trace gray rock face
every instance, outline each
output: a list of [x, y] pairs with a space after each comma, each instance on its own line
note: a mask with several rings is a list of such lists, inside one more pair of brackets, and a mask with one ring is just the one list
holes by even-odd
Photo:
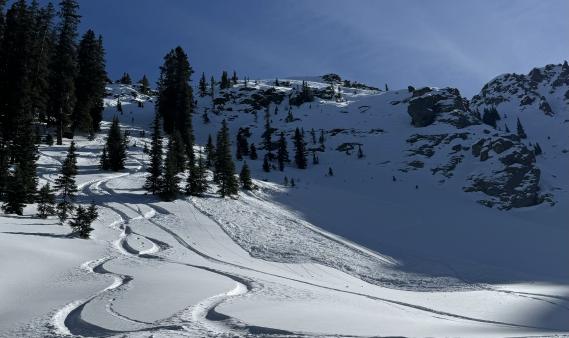
[[468, 101], [462, 97], [457, 89], [453, 88], [447, 88], [434, 90], [430, 88], [422, 88], [414, 91], [411, 99], [409, 100], [408, 113], [411, 117], [411, 123], [416, 127], [425, 127], [435, 122], [435, 120], [453, 125], [459, 128], [464, 128], [470, 125], [479, 123], [478, 118], [469, 109]]
[[539, 193], [539, 185], [541, 173], [535, 164], [535, 154], [523, 144], [517, 140], [501, 136], [495, 136], [482, 139], [472, 146], [472, 154], [482, 161], [492, 160], [493, 164], [488, 166], [494, 169], [468, 177], [472, 183], [463, 190], [467, 192], [482, 192], [491, 198], [479, 201], [484, 205], [495, 206], [501, 209], [507, 209], [531, 206], [541, 203], [543, 199]]

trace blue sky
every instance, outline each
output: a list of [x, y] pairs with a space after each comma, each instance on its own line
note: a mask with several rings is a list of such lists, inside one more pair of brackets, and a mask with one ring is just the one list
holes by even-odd
[[467, 96], [475, 95], [483, 84], [499, 74], [507, 72], [527, 73], [532, 67], [569, 60], [569, 0], [479, 0], [473, 1], [423, 0], [307, 0], [303, 1], [283, 0], [193, 1], [181, 0], [81, 0], [82, 29], [92, 28], [104, 36], [110, 75], [115, 79], [125, 70], [137, 79], [145, 72], [155, 81], [163, 55], [178, 44], [184, 47], [197, 74], [218, 75], [225, 69], [254, 78], [267, 78], [304, 75], [318, 75], [334, 71], [345, 78], [380, 86], [387, 82], [390, 88], [404, 88], [408, 85], [456, 86]]

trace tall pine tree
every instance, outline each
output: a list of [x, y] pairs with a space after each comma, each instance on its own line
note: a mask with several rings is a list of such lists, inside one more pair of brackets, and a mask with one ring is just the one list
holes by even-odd
[[77, 158], [75, 152], [76, 148], [74, 142], [71, 142], [67, 155], [62, 165], [60, 175], [55, 181], [55, 188], [60, 191], [59, 202], [57, 205], [57, 213], [61, 222], [63, 222], [67, 219], [69, 215], [74, 209], [73, 203], [76, 198], [76, 194], [78, 190], [75, 179], [78, 172], [77, 163]]
[[223, 120], [222, 125], [217, 137], [217, 145], [215, 173], [215, 179], [219, 186], [219, 192], [222, 197], [238, 194], [238, 183], [235, 174], [235, 167], [232, 159], [229, 134], [229, 131], [226, 120]]
[[159, 114], [156, 112], [152, 127], [153, 132], [152, 137], [150, 153], [150, 165], [147, 170], [150, 175], [146, 179], [144, 188], [153, 194], [159, 194], [162, 183], [162, 175], [163, 167], [162, 169], [163, 157], [163, 142], [161, 134], [161, 126]]
[[296, 128], [294, 136], [295, 156], [295, 162], [298, 168], [301, 169], [305, 169], [307, 168], [306, 147], [303, 136], [299, 129], [297, 128]]

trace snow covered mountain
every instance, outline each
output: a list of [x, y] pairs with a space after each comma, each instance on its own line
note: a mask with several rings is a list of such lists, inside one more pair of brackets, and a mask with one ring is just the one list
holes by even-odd
[[[102, 132], [93, 139], [77, 136], [79, 203], [99, 203], [101, 211], [90, 241], [65, 237], [67, 232], [54, 218], [39, 222], [30, 216], [36, 211], [29, 205], [23, 217], [1, 216], [0, 246], [11, 259], [0, 259], [1, 271], [10, 271], [0, 279], [0, 336], [232, 337], [421, 336], [546, 336], [569, 333], [569, 283], [566, 212], [569, 203], [567, 116], [567, 80], [559, 81], [567, 66], [547, 66], [539, 71], [543, 78], [531, 89], [531, 76], [504, 75], [490, 82], [480, 94], [469, 101], [455, 88], [412, 88], [384, 91], [331, 76], [272, 80], [241, 81], [225, 89], [215, 87], [213, 96], [195, 94], [196, 106], [193, 123], [197, 152], [218, 132], [222, 120], [228, 120], [235, 154], [238, 134], [257, 147], [258, 160], [244, 154], [237, 168], [247, 161], [258, 189], [230, 198], [219, 198], [213, 186], [204, 198], [180, 196], [174, 203], [161, 201], [142, 190], [148, 163], [149, 128], [154, 115], [155, 96], [142, 94], [136, 86], [108, 84], [103, 133], [116, 115], [130, 135], [126, 169], [116, 174], [96, 169], [105, 137]], [[303, 129], [309, 155], [308, 169], [297, 169], [291, 160], [281, 172], [274, 161], [270, 173], [263, 170], [265, 118], [269, 117], [274, 147], [282, 132], [293, 160], [292, 136], [296, 128]], [[61, 146], [40, 145], [40, 184], [54, 181], [69, 142]], [[484, 123], [484, 109], [496, 108], [500, 117], [495, 127]], [[308, 102], [303, 94], [303, 80], [307, 80], [315, 100]], [[518, 116], [528, 137], [524, 139], [514, 130]], [[554, 113], [544, 114], [539, 103], [543, 95]], [[525, 95], [536, 98], [533, 104], [521, 105], [520, 93]]]

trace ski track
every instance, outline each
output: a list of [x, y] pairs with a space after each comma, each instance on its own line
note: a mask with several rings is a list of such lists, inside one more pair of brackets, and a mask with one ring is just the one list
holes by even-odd
[[[113, 336], [111, 335], [168, 330], [180, 332], [191, 332], [197, 328], [216, 335], [225, 333], [252, 336], [264, 336], [313, 337], [308, 334], [247, 325], [216, 311], [217, 307], [228, 300], [242, 296], [264, 286], [262, 282], [242, 275], [207, 266], [191, 264], [162, 257], [157, 254], [171, 248], [169, 244], [132, 231], [128, 224], [133, 220], [142, 218], [169, 235], [184, 248], [212, 263], [241, 271], [247, 271], [273, 278], [290, 281], [329, 291], [353, 295], [393, 305], [425, 312], [437, 318], [462, 320], [501, 326], [546, 330], [550, 329], [471, 317], [447, 312], [409, 303], [336, 288], [282, 275], [259, 270], [240, 264], [230, 262], [208, 255], [186, 241], [176, 233], [153, 219], [157, 215], [170, 215], [169, 211], [152, 203], [145, 203], [151, 210], [144, 214], [140, 208], [140, 199], [129, 195], [124, 197], [133, 203], [122, 202], [116, 204], [127, 208], [140, 215], [132, 218], [112, 203], [101, 203], [101, 206], [110, 210], [120, 218], [107, 226], [119, 229], [120, 233], [113, 246], [120, 256], [109, 256], [83, 263], [81, 267], [89, 273], [112, 276], [114, 280], [112, 284], [88, 298], [71, 302], [57, 311], [52, 317], [51, 323], [56, 335]], [[181, 314], [174, 314], [162, 323], [177, 319], [181, 324], [161, 325], [141, 321], [122, 315], [113, 309], [112, 302], [115, 298], [111, 294], [123, 292], [134, 277], [114, 273], [104, 268], [105, 264], [121, 256], [138, 259], [152, 259], [204, 270], [232, 279], [236, 284], [234, 289], [208, 298], [183, 310]], [[94, 298], [111, 296], [111, 300], [106, 307], [107, 312], [119, 319], [146, 326], [138, 330], [122, 331], [111, 330], [90, 323], [82, 319], [81, 312]], [[139, 173], [143, 166], [139, 160], [130, 156], [130, 160], [140, 165], [127, 172], [82, 183], [79, 188], [81, 195], [96, 200], [116, 194], [108, 185], [110, 181], [126, 177], [135, 173]], [[319, 228], [294, 220], [290, 220], [338, 244], [377, 258], [390, 265], [397, 264], [390, 257], [384, 256], [355, 244]], [[529, 298], [569, 309], [569, 308], [552, 300], [568, 301], [568, 298], [496, 289], [485, 285], [476, 285], [485, 290]], [[145, 239], [152, 244], [151, 248], [141, 251], [134, 249], [125, 240], [133, 234]], [[287, 264], [281, 265], [265, 261], [269, 265], [287, 269], [295, 275], [303, 275]], [[210, 218], [229, 236], [223, 226], [193, 203], [186, 201], [190, 205]], [[248, 198], [255, 199], [262, 203], [270, 203], [260, 196], [248, 194]], [[193, 214], [195, 222], [214, 239], [213, 234], [199, 224], [197, 216]], [[60, 162], [58, 157], [39, 152], [44, 156]], [[52, 180], [50, 172], [41, 176], [48, 181]], [[312, 275], [309, 270], [300, 264], [308, 278]], [[323, 274], [330, 273], [318, 267]], [[473, 284], [461, 279], [468, 284]]]

